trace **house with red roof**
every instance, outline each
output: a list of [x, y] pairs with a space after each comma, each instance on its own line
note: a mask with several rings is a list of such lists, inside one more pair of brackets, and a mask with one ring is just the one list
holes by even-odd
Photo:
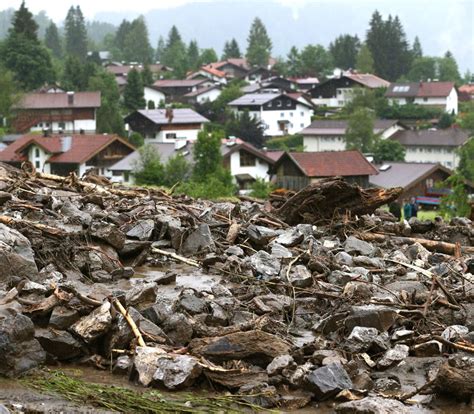
[[96, 133], [96, 113], [101, 105], [101, 96], [100, 92], [51, 92], [45, 91], [43, 92], [25, 94], [22, 98], [13, 108], [13, 115], [12, 126], [15, 131], [19, 133], [24, 133], [38, 131], [48, 131], [51, 133]]
[[225, 72], [213, 67], [210, 65], [203, 66], [195, 72], [192, 73], [187, 76], [187, 79], [207, 79], [218, 84], [222, 84], [223, 85], [227, 83], [227, 75]]
[[318, 152], [287, 152], [278, 159], [271, 170], [274, 176], [275, 183], [277, 187], [295, 190], [299, 190], [319, 179], [323, 178], [341, 176], [349, 182], [357, 184], [362, 187], [369, 187], [369, 177], [378, 173], [377, 169], [367, 160], [361, 152], [354, 150], [350, 151]]
[[388, 88], [385, 96], [391, 104], [404, 105], [410, 103], [426, 106], [434, 108], [438, 108], [448, 113], [458, 114], [458, 94], [454, 82], [440, 82], [435, 81], [431, 82], [415, 82], [391, 83]]
[[362, 93], [366, 90], [382, 88], [387, 88], [391, 83], [373, 74], [366, 74], [351, 72], [344, 72], [338, 76], [316, 85], [308, 91], [314, 104], [330, 107], [342, 107], [352, 100], [355, 93]]
[[36, 134], [29, 134], [21, 137], [0, 152], [0, 161], [19, 167], [22, 162], [29, 161], [39, 171], [65, 176], [74, 171], [79, 177], [89, 170], [94, 169], [98, 175], [106, 175], [108, 167], [135, 151], [135, 147], [117, 135], [85, 135], [81, 134], [44, 136]]

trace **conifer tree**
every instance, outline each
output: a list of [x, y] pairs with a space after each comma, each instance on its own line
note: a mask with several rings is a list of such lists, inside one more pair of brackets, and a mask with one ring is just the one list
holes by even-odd
[[155, 53], [155, 59], [157, 62], [161, 62], [162, 61], [164, 52], [166, 47], [165, 42], [162, 36], [160, 36], [158, 41], [157, 46]]
[[296, 77], [301, 75], [301, 58], [300, 54], [298, 50], [294, 45], [290, 50], [287, 56], [287, 65], [288, 75], [292, 77]]
[[235, 38], [232, 38], [232, 40], [225, 43], [222, 58], [222, 60], [226, 60], [232, 58], [241, 58], [242, 56], [238, 43]]
[[144, 90], [140, 74], [138, 72], [136, 69], [132, 69], [128, 74], [127, 79], [127, 84], [125, 87], [123, 97], [124, 105], [127, 110], [132, 111], [145, 108], [146, 104], [144, 97]]
[[45, 44], [51, 51], [54, 57], [61, 58], [62, 54], [62, 48], [61, 41], [57, 27], [53, 21], [46, 30], [45, 35]]
[[149, 86], [153, 84], [154, 82], [153, 74], [150, 69], [149, 65], [145, 65], [142, 72], [141, 73], [141, 77], [143, 86]]
[[334, 64], [337, 67], [343, 69], [355, 68], [357, 56], [359, 52], [361, 46], [360, 41], [357, 35], [353, 36], [348, 34], [337, 36], [334, 42], [331, 42], [329, 46], [329, 50], [333, 58]]
[[81, 61], [85, 61], [87, 54], [87, 35], [84, 17], [79, 6], [75, 7], [71, 6], [66, 17], [65, 24], [65, 50], [67, 54], [75, 56]]
[[268, 35], [265, 27], [261, 19], [257, 17], [252, 23], [248, 37], [248, 43], [246, 57], [249, 65], [255, 67], [267, 67], [271, 55], [272, 47], [272, 42]]
[[186, 49], [186, 47], [176, 26], [172, 26], [172, 27], [169, 33], [162, 59], [161, 63], [174, 69], [174, 72], [177, 77], [182, 77], [186, 74], [188, 67]]
[[364, 44], [359, 51], [356, 61], [356, 68], [359, 73], [373, 73], [374, 71], [374, 59], [373, 59], [370, 51], [366, 44]]
[[200, 53], [198, 45], [196, 40], [191, 40], [188, 46], [187, 51], [187, 57], [189, 69], [193, 71], [198, 69], [199, 65], [199, 61]]
[[421, 43], [417, 35], [415, 37], [412, 48], [412, 55], [414, 59], [423, 57], [423, 53]]
[[37, 37], [37, 31], [38, 27], [33, 18], [32, 14], [26, 7], [23, 1], [21, 6], [14, 14], [13, 21], [7, 37], [0, 49], [4, 66], [13, 73], [15, 79], [21, 88], [28, 90], [36, 88], [47, 82], [53, 82], [55, 77], [49, 52], [39, 41]]
[[142, 64], [146, 64], [151, 62], [153, 54], [153, 51], [149, 41], [148, 29], [144, 20], [143, 15], [132, 21], [128, 30], [125, 34], [123, 50], [124, 59], [129, 62], [137, 62]]

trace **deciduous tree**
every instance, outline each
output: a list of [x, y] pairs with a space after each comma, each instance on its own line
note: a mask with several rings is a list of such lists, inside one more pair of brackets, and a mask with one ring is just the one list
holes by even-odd
[[373, 151], [375, 142], [374, 127], [374, 117], [371, 111], [363, 108], [359, 108], [349, 117], [348, 125], [345, 136], [347, 150], [356, 149], [364, 153], [367, 153]]
[[405, 148], [396, 140], [384, 139], [377, 139], [376, 141], [374, 152], [374, 160], [379, 163], [385, 161], [404, 161], [406, 152]]
[[363, 44], [360, 49], [356, 59], [356, 68], [358, 72], [363, 73], [374, 73], [374, 60], [370, 51], [370, 50], [366, 44]]

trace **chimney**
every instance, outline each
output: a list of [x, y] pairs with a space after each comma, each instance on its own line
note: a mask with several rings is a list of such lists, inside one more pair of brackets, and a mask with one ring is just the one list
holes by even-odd
[[67, 93], [68, 101], [68, 105], [73, 105], [74, 103], [74, 91], [68, 91]]
[[49, 128], [43, 128], [43, 137], [48, 137], [49, 135]]
[[61, 137], [60, 142], [61, 140], [61, 152], [66, 152], [70, 150], [72, 146], [72, 137], [70, 136], [64, 136], [66, 137]]
[[167, 108], [165, 113], [165, 117], [168, 119], [168, 123], [172, 123], [172, 121], [174, 117], [173, 108]]

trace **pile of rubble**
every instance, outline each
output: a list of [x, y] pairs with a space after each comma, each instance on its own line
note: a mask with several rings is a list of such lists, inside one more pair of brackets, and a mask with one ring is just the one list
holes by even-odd
[[337, 413], [406, 412], [406, 403], [420, 392], [434, 397], [441, 393], [461, 401], [469, 401], [474, 391], [474, 228], [468, 219], [398, 222], [390, 213], [376, 209], [399, 196], [400, 190], [363, 190], [338, 179], [321, 181], [296, 194], [276, 192], [266, 204], [248, 198], [237, 203], [199, 201], [153, 189], [119, 188], [96, 182], [91, 175], [88, 181], [20, 171], [0, 163], [0, 375], [14, 377], [43, 364], [87, 363], [125, 375], [144, 386], [163, 387], [172, 390], [212, 386], [218, 390], [228, 390], [257, 405], [293, 409], [326, 400], [335, 400]]

